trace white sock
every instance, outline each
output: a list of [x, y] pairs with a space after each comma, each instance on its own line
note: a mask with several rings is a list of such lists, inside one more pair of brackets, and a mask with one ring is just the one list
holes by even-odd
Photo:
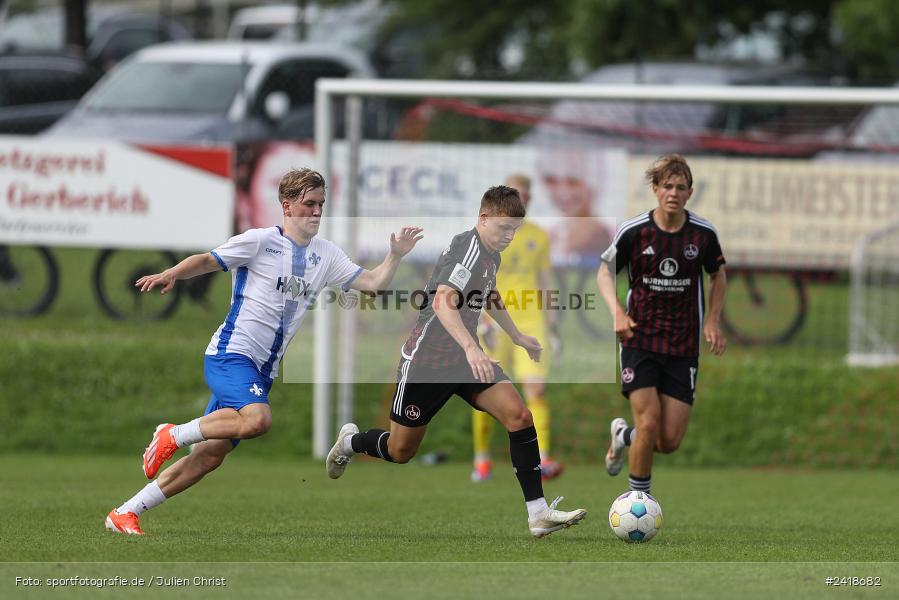
[[137, 515], [157, 506], [166, 500], [156, 480], [148, 484], [139, 492], [135, 496], [128, 500], [114, 511], [118, 514], [122, 514], [127, 512], [131, 512]]
[[352, 447], [352, 436], [346, 436], [343, 441], [342, 449], [345, 455], [350, 456], [354, 455], [356, 453]]
[[542, 497], [537, 499], [529, 501], [526, 501], [526, 505], [529, 519], [533, 519], [535, 518], [544, 511], [548, 509], [548, 505], [544, 497]]
[[636, 428], [633, 428], [630, 436], [630, 440], [631, 444], [628, 444], [624, 436], [629, 427], [621, 427], [616, 433], [616, 439], [620, 444], [629, 446], [632, 444], [637, 432]]
[[206, 439], [202, 434], [200, 430], [200, 418], [197, 418], [187, 423], [174, 426], [171, 431], [173, 437], [177, 446], [180, 448], [184, 446], [203, 441]]

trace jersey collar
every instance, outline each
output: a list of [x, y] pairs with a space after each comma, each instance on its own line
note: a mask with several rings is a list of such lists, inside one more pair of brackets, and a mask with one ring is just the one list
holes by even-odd
[[290, 242], [295, 250], [302, 250], [309, 247], [309, 246], [315, 238], [313, 237], [308, 243], [303, 245], [297, 244], [297, 242], [285, 234], [281, 226], [276, 226], [279, 232], [282, 237]]
[[499, 252], [491, 249], [486, 245], [480, 237], [476, 227], [472, 229], [472, 230], [481, 248], [489, 254], [493, 256], [498, 256]]
[[670, 235], [674, 235], [683, 232], [689, 222], [690, 218], [690, 213], [685, 208], [685, 220], [681, 227], [678, 230], [671, 232], [663, 230], [655, 221], [653, 217], [656, 208], [649, 210], [648, 214], [650, 222], [655, 229], [664, 234]]

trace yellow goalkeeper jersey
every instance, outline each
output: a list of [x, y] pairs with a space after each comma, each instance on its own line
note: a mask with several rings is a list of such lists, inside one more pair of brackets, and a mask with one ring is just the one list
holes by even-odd
[[497, 288], [501, 294], [508, 310], [516, 321], [524, 320], [533, 321], [542, 320], [543, 312], [538, 305], [538, 295], [540, 291], [540, 273], [551, 268], [549, 235], [535, 223], [525, 220], [517, 232], [512, 242], [502, 254], [501, 266], [497, 276]]

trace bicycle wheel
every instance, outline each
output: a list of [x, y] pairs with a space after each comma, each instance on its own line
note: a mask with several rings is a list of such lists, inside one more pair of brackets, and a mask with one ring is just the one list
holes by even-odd
[[140, 277], [161, 272], [177, 263], [177, 257], [170, 251], [140, 251], [107, 249], [100, 252], [94, 267], [93, 278], [93, 287], [99, 305], [112, 318], [124, 320], [156, 320], [168, 318], [176, 309], [182, 289], [177, 285], [165, 295], [161, 295], [157, 289], [142, 294], [134, 284]]
[[728, 272], [727, 304], [722, 316], [722, 327], [734, 342], [744, 345], [782, 345], [787, 343], [801, 330], [807, 314], [808, 302], [804, 280], [801, 275], [781, 272]]
[[59, 288], [59, 269], [51, 252], [46, 247], [16, 246], [0, 246], [0, 316], [34, 316], [46, 312], [53, 303]]

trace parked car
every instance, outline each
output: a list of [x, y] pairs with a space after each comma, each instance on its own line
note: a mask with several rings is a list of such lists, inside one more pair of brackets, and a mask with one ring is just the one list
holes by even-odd
[[[268, 139], [309, 139], [313, 137], [315, 80], [321, 77], [372, 77], [375, 73], [362, 54], [349, 49], [327, 45], [217, 42], [162, 43], [139, 51], [100, 81], [75, 109], [45, 134], [54, 137], [104, 137], [140, 142], [190, 142], [211, 143]], [[378, 119], [366, 119], [367, 123], [378, 123]]]
[[[669, 151], [747, 154], [779, 153], [794, 156], [811, 156], [822, 148], [843, 138], [860, 109], [852, 106], [815, 106], [693, 102], [607, 102], [564, 100], [553, 105], [543, 121], [520, 140], [526, 143], [592, 145], [624, 148], [637, 152], [661, 153]], [[593, 84], [642, 84], [680, 86], [813, 86], [831, 84], [829, 77], [788, 65], [761, 66], [757, 65], [684, 62], [648, 62], [610, 65], [591, 73], [582, 81]]]
[[[312, 3], [303, 9], [295, 3], [246, 7], [235, 12], [228, 33], [228, 40], [273, 40], [297, 42], [329, 43], [362, 46], [390, 13], [380, 0], [365, 0], [343, 6], [321, 6]], [[301, 27], [305, 32], [303, 39], [298, 36]]]
[[[133, 52], [144, 47], [162, 42], [191, 39], [191, 33], [176, 21], [158, 14], [142, 13], [115, 7], [92, 6], [88, 9], [86, 22], [88, 45], [85, 51], [85, 58], [97, 67], [107, 70]], [[60, 9], [56, 8], [29, 13], [22, 13], [9, 18], [0, 27], [0, 48], [33, 51], [61, 51], [65, 48], [64, 31], [64, 15]]]
[[311, 4], [303, 8], [295, 4], [275, 4], [248, 7], [235, 11], [228, 33], [228, 39], [241, 40], [269, 41], [275, 43], [307, 42], [336, 44], [353, 47], [364, 52], [380, 77], [407, 78], [419, 77], [424, 66], [424, 59], [421, 48], [425, 41], [436, 32], [431, 23], [421, 23], [415, 26], [392, 22], [390, 18], [393, 13], [392, 6], [380, 0], [363, 0], [343, 5], [327, 5]]
[[77, 56], [59, 53], [0, 53], [0, 134], [33, 134], [44, 130], [76, 106], [78, 101], [101, 76], [101, 72]]

